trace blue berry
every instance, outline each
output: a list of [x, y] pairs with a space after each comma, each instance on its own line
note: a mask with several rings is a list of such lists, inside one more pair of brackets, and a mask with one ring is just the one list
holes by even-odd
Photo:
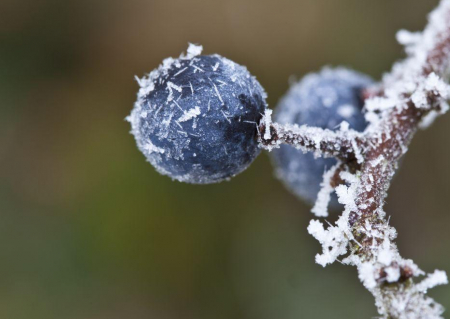
[[[341, 68], [331, 69], [326, 67], [321, 72], [307, 75], [299, 82], [293, 85], [279, 103], [275, 115], [275, 121], [282, 124], [293, 124], [314, 126], [335, 130], [343, 120], [348, 122], [351, 128], [358, 131], [363, 131], [367, 125], [362, 110], [363, 105], [362, 90], [374, 83], [370, 78], [357, 72]], [[301, 151], [287, 145], [283, 145], [271, 152], [276, 175], [285, 185], [292, 192], [308, 203], [314, 203], [320, 188], [324, 171], [336, 164], [336, 160], [331, 158], [319, 158], [315, 159], [313, 154], [309, 153], [305, 154]], [[335, 207], [337, 203], [336, 195], [333, 195], [331, 204]]]
[[161, 66], [139, 81], [141, 87], [133, 110], [128, 119], [131, 123], [137, 146], [158, 172], [179, 181], [198, 184], [216, 183], [229, 178], [245, 170], [260, 152], [257, 140], [257, 125], [266, 107], [266, 94], [257, 80], [248, 72], [246, 68], [218, 55], [200, 55], [202, 47], [190, 45], [187, 55], [177, 59], [167, 58]]

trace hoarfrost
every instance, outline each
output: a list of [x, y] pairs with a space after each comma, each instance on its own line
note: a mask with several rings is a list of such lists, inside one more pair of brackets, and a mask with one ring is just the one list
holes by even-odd
[[318, 217], [328, 217], [328, 207], [331, 197], [331, 195], [334, 189], [331, 185], [331, 180], [340, 165], [340, 162], [324, 173], [323, 177], [323, 181], [320, 186], [322, 186], [317, 196], [317, 199], [314, 206], [311, 211], [314, 214]]
[[363, 284], [368, 290], [371, 290], [376, 287], [377, 283], [377, 282], [374, 275], [375, 273], [375, 267], [372, 263], [368, 262], [365, 262], [360, 265], [358, 269], [358, 276], [360, 280]]
[[169, 101], [169, 102], [173, 100], [173, 89], [174, 89], [180, 93], [182, 92], [182, 88], [169, 81], [167, 83], [167, 88], [169, 91], [169, 95], [167, 100]]
[[435, 287], [439, 285], [444, 285], [448, 284], [448, 278], [445, 271], [437, 270], [435, 270], [435, 272], [431, 274], [426, 275], [428, 276], [417, 285], [417, 289], [422, 292], [426, 292], [427, 290]]
[[[377, 179], [378, 175], [391, 177], [395, 170], [396, 161], [407, 150], [404, 133], [396, 131], [385, 121], [394, 111], [397, 115], [413, 103], [415, 107], [422, 109], [427, 115], [423, 117], [420, 127], [424, 128], [429, 126], [437, 116], [448, 111], [449, 107], [446, 100], [450, 97], [450, 86], [437, 74], [448, 74], [447, 65], [429, 57], [442, 40], [450, 37], [450, 29], [448, 25], [448, 15], [450, 11], [450, 0], [442, 0], [439, 6], [429, 17], [430, 23], [423, 33], [411, 33], [403, 30], [397, 33], [397, 40], [406, 46], [407, 59], [394, 65], [392, 72], [383, 77], [382, 90], [383, 96], [375, 95], [365, 101], [366, 119], [371, 123], [364, 134], [375, 138], [368, 142], [369, 147], [387, 141], [397, 144], [396, 150], [390, 150], [367, 163], [362, 164], [363, 176], [360, 171], [353, 174], [341, 172], [340, 176], [346, 182], [335, 188], [340, 203], [344, 204], [344, 211], [335, 224], [325, 228], [321, 222], [312, 219], [308, 227], [308, 232], [318, 240], [322, 246], [322, 254], [316, 255], [316, 262], [323, 266], [332, 263], [341, 255], [347, 255], [341, 263], [357, 266], [359, 278], [366, 288], [374, 295], [379, 313], [384, 318], [413, 319], [440, 319], [444, 309], [425, 294], [429, 288], [449, 283], [445, 271], [437, 270], [415, 285], [412, 278], [425, 275], [423, 271], [410, 260], [401, 257], [393, 240], [397, 235], [396, 230], [385, 219], [386, 214], [383, 209], [385, 195], [388, 185], [384, 185]], [[327, 215], [322, 201], [330, 190], [325, 181], [329, 178], [328, 172], [324, 175], [324, 184], [313, 212], [318, 216]], [[353, 146], [358, 162], [362, 162], [357, 147]], [[321, 137], [324, 141], [331, 137], [327, 133], [322, 133]], [[385, 283], [396, 283], [396, 285], [384, 286]], [[424, 72], [424, 66], [428, 66], [428, 72]], [[369, 216], [357, 219], [369, 212]], [[391, 164], [387, 159], [394, 159]]]
[[414, 45], [420, 41], [421, 39], [421, 33], [419, 32], [412, 32], [405, 30], [399, 30], [396, 35], [396, 38], [400, 45], [409, 46]]
[[194, 118], [201, 114], [201, 112], [200, 107], [196, 106], [195, 107], [184, 113], [178, 120], [178, 122], [185, 122]]
[[190, 43], [189, 42], [189, 46], [188, 46], [186, 58], [189, 59], [191, 59], [201, 54], [203, 50], [203, 46], [201, 45], [197, 45]]
[[441, 114], [439, 112], [432, 110], [429, 113], [423, 117], [419, 125], [419, 128], [424, 130], [430, 127], [434, 122]]
[[147, 144], [146, 144], [143, 146], [144, 150], [148, 151], [150, 153], [156, 152], [157, 153], [163, 154], [165, 151], [164, 149], [157, 147], [150, 142], [152, 141], [148, 141]]
[[419, 124], [419, 128], [424, 130], [431, 126], [437, 118], [441, 115], [446, 113], [449, 109], [450, 108], [447, 102], [443, 101], [440, 106], [440, 110], [439, 111], [433, 110], [429, 111], [429, 113], [424, 116]]
[[271, 138], [270, 128], [271, 122], [272, 124], [271, 116], [273, 111], [269, 109], [267, 109], [265, 110], [264, 119], [264, 123], [266, 128], [264, 136], [265, 137], [263, 138], [267, 140]]
[[392, 263], [394, 256], [394, 255], [391, 249], [390, 248], [390, 244], [388, 240], [387, 240], [385, 241], [384, 241], [382, 249], [379, 251], [378, 256], [378, 262], [386, 266], [390, 265]]
[[339, 227], [335, 226], [331, 226], [325, 230], [322, 223], [316, 220], [311, 220], [311, 221], [308, 227], [308, 232], [315, 238], [320, 242], [323, 247], [323, 254], [316, 254], [316, 262], [324, 267], [328, 264], [333, 263], [340, 255], [344, 255], [347, 251], [346, 247], [347, 247], [348, 240], [343, 231]]

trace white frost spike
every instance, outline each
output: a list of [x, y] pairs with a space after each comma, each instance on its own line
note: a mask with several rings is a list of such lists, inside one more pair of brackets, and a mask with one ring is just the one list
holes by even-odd
[[346, 121], [342, 121], [339, 126], [340, 131], [345, 132], [349, 131], [350, 127], [350, 124]]
[[438, 113], [443, 114], [444, 114], [448, 112], [450, 108], [450, 106], [446, 101], [442, 101], [441, 104], [440, 112]]
[[182, 73], [188, 69], [188, 67], [186, 67], [184, 68], [175, 74], [174, 73], [174, 77], [175, 77]]
[[201, 54], [203, 50], [203, 46], [201, 45], [197, 45], [190, 43], [189, 42], [189, 46], [188, 46], [186, 58], [189, 59], [191, 59], [196, 56], [201, 55]]
[[145, 85], [145, 78], [142, 79], [142, 80], [137, 76], [135, 75], [134, 77], [136, 81], [137, 81], [139, 86], [142, 87]]
[[361, 153], [361, 151], [358, 146], [355, 140], [356, 139], [352, 139], [351, 143], [354, 151], [355, 152], [355, 156], [358, 164], [362, 164], [364, 162], [364, 158]]
[[414, 104], [417, 108], [428, 108], [427, 92], [419, 89], [411, 96], [411, 99]]
[[430, 94], [437, 95], [441, 99], [445, 100], [449, 97], [450, 91], [449, 85], [446, 83], [438, 76], [433, 72], [425, 79], [424, 84], [419, 85], [418, 89], [414, 92], [411, 98], [416, 107], [426, 109], [431, 107], [428, 101], [428, 97]]
[[158, 153], [162, 154], [166, 151], [165, 150], [156, 146], [150, 142], [150, 139], [144, 146], [143, 148], [147, 151], [151, 153], [155, 152]]
[[450, 89], [449, 85], [433, 72], [427, 77], [425, 84], [425, 90], [426, 90], [433, 93], [438, 95], [442, 98], [444, 99], [448, 99], [450, 93]]
[[316, 262], [324, 267], [328, 264], [333, 263], [339, 256], [344, 254], [347, 252], [346, 247], [348, 243], [348, 240], [343, 231], [340, 227], [332, 226], [325, 230], [322, 223], [316, 220], [311, 220], [311, 221], [308, 227], [308, 232], [315, 238], [320, 242], [323, 248], [323, 254], [316, 254]]
[[430, 112], [424, 116], [419, 124], [419, 128], [423, 130], [424, 130], [430, 127], [434, 122], [441, 114], [439, 112], [432, 110]]
[[231, 124], [231, 121], [230, 120], [223, 110], [221, 110], [222, 113], [226, 120]]
[[401, 275], [400, 270], [398, 267], [394, 267], [393, 266], [385, 268], [385, 271], [387, 275], [386, 278], [387, 281], [391, 283], [396, 282], [398, 281]]
[[368, 262], [366, 262], [361, 264], [358, 268], [358, 276], [361, 281], [365, 287], [369, 290], [371, 290], [375, 288], [377, 284], [375, 276], [375, 266]]
[[356, 205], [354, 201], [354, 194], [350, 189], [350, 188], [344, 185], [340, 185], [336, 187], [336, 192], [338, 196], [338, 200], [341, 204], [346, 205], [350, 205], [351, 207], [355, 207]]
[[169, 102], [173, 100], [173, 90], [171, 89], [174, 89], [178, 91], [180, 93], [182, 92], [182, 88], [169, 81], [167, 83], [167, 89], [169, 90], [169, 94], [168, 99]]
[[390, 109], [394, 107], [398, 104], [399, 104], [397, 100], [396, 99], [392, 99], [381, 97], [375, 97], [373, 98], [367, 99], [365, 102], [365, 107], [368, 112], [378, 111], [382, 111]]
[[317, 199], [314, 206], [311, 211], [314, 214], [318, 217], [328, 217], [328, 205], [333, 191], [333, 187], [331, 185], [331, 180], [340, 164], [340, 162], [324, 173], [323, 180], [321, 184], [321, 188], [317, 196]]
[[194, 118], [201, 114], [201, 111], [199, 107], [197, 106], [195, 106], [195, 107], [184, 113], [178, 120], [178, 122], [185, 122]]
[[375, 160], [370, 161], [370, 165], [373, 167], [375, 167], [379, 165], [379, 164], [385, 160], [384, 156], [382, 155], [378, 156]]
[[149, 93], [154, 90], [154, 85], [153, 81], [149, 78], [148, 77], [144, 77], [140, 79], [136, 76], [135, 77], [135, 78], [138, 83], [140, 87], [139, 91], [138, 92], [138, 96], [145, 96]]
[[405, 30], [399, 30], [396, 35], [396, 38], [399, 43], [399, 44], [407, 46], [416, 44], [417, 43], [421, 40], [422, 36], [423, 35], [419, 32], [412, 32]]
[[220, 94], [220, 93], [215, 83], [211, 81], [213, 80], [209, 79], [213, 85], [214, 87], [215, 92], [219, 100], [221, 101], [222, 105], [224, 105], [224, 102], [221, 95]]
[[393, 252], [390, 248], [390, 244], [389, 240], [385, 240], [383, 243], [382, 249], [379, 251], [378, 258], [378, 262], [386, 266], [387, 266], [391, 264], [394, 257]]
[[271, 117], [271, 116], [273, 112], [271, 109], [267, 109], [265, 110], [264, 119], [265, 127], [266, 127], [264, 135], [264, 139], [269, 140], [271, 136], [270, 131], [270, 126], [272, 122]]
[[431, 274], [428, 275], [426, 279], [425, 279], [417, 285], [417, 289], [420, 291], [425, 292], [429, 289], [433, 288], [439, 285], [444, 285], [448, 284], [448, 279], [445, 271], [437, 270], [435, 270], [435, 272]]

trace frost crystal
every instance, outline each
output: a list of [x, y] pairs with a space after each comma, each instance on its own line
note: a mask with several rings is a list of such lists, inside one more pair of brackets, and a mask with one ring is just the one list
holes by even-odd
[[195, 106], [195, 107], [184, 113], [178, 120], [179, 123], [187, 121], [192, 119], [196, 117], [201, 114], [200, 108], [197, 106]]
[[186, 58], [191, 59], [201, 54], [203, 50], [203, 46], [199, 45], [194, 45], [196, 44], [189, 43], [189, 46], [188, 46]]
[[311, 211], [314, 214], [318, 217], [328, 217], [328, 206], [334, 189], [331, 185], [331, 180], [340, 164], [339, 163], [333, 167], [329, 170], [325, 172], [323, 176], [323, 180], [321, 184], [321, 188], [317, 196], [317, 199], [314, 206]]
[[339, 227], [331, 226], [325, 230], [322, 223], [313, 219], [308, 227], [308, 232], [322, 244], [323, 248], [323, 254], [316, 254], [316, 262], [324, 267], [328, 264], [332, 263], [341, 255], [345, 254], [347, 251], [346, 249], [348, 241], [346, 237], [344, 232]]
[[375, 278], [375, 266], [369, 262], [365, 262], [360, 265], [358, 271], [358, 276], [361, 281], [365, 287], [369, 290], [373, 289], [377, 286], [377, 282]]
[[[436, 271], [417, 284], [416, 277], [427, 275], [410, 260], [401, 257], [394, 241], [397, 231], [389, 225], [384, 208], [388, 188], [402, 155], [407, 152], [407, 148], [416, 130], [418, 120], [422, 120], [420, 127], [427, 127], [437, 115], [447, 112], [449, 108], [450, 87], [443, 79], [449, 74], [450, 54], [450, 0], [442, 0], [439, 6], [430, 16], [427, 28], [421, 33], [411, 33], [401, 30], [397, 35], [398, 40], [405, 45], [408, 56], [403, 62], [395, 64], [390, 74], [384, 75], [381, 85], [364, 90], [366, 118], [369, 124], [363, 133], [359, 133], [346, 124], [336, 123], [337, 131], [317, 128], [318, 124], [310, 123], [301, 118], [309, 114], [298, 111], [311, 108], [311, 114], [320, 119], [322, 114], [314, 114], [314, 110], [326, 114], [340, 98], [339, 91], [326, 86], [311, 86], [319, 77], [312, 75], [304, 78], [305, 85], [293, 85], [293, 93], [282, 100], [281, 109], [276, 116], [276, 123], [272, 123], [267, 111], [264, 136], [261, 143], [268, 150], [284, 147], [286, 143], [304, 152], [313, 151], [315, 156], [335, 156], [341, 161], [341, 165], [325, 172], [316, 203], [312, 210], [317, 217], [328, 216], [327, 205], [335, 183], [340, 184], [334, 189], [340, 203], [344, 205], [344, 211], [335, 224], [324, 224], [317, 220], [311, 220], [307, 230], [322, 245], [322, 252], [316, 255], [316, 262], [324, 267], [342, 257], [341, 263], [356, 266], [360, 280], [373, 295], [381, 318], [412, 319], [440, 319], [443, 311], [441, 306], [425, 295], [427, 290], [436, 286], [449, 283], [444, 271]], [[287, 184], [297, 181], [302, 167], [299, 160], [286, 161], [276, 160], [284, 167], [276, 172]], [[355, 114], [342, 102], [333, 114], [344, 118]], [[336, 177], [338, 170], [340, 179]]]
[[271, 119], [272, 111], [273, 110], [267, 109], [265, 111], [264, 121], [265, 119], [265, 125], [267, 129], [266, 130], [264, 135], [264, 139], [270, 139], [271, 136], [270, 131], [270, 124], [272, 123]]
[[418, 284], [417, 289], [422, 292], [426, 292], [427, 290], [435, 287], [439, 285], [444, 285], [448, 284], [448, 280], [447, 276], [445, 272], [440, 270], [435, 270], [435, 272], [431, 274], [428, 275], [427, 278]]

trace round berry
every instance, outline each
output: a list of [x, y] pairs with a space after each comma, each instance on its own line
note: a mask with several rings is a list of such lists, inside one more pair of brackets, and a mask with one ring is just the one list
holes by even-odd
[[[293, 124], [313, 126], [335, 130], [343, 121], [347, 122], [352, 130], [363, 131], [367, 125], [362, 110], [364, 103], [361, 90], [374, 83], [369, 77], [354, 71], [342, 68], [331, 69], [326, 67], [321, 72], [307, 75], [299, 82], [293, 85], [279, 103], [275, 115], [275, 121], [282, 124]], [[324, 172], [336, 164], [336, 160], [332, 158], [315, 158], [312, 153], [305, 154], [300, 150], [288, 145], [283, 145], [271, 152], [276, 175], [285, 185], [292, 192], [308, 203], [313, 204], [317, 197]], [[335, 208], [338, 204], [335, 195], [333, 195], [331, 203]]]
[[161, 173], [179, 181], [198, 184], [216, 183], [229, 178], [245, 170], [260, 152], [257, 140], [257, 125], [266, 107], [266, 94], [257, 80], [248, 72], [246, 68], [218, 55], [199, 55], [203, 47], [190, 45], [186, 56], [182, 55], [179, 59], [167, 58], [161, 66], [139, 81], [141, 87], [133, 110], [128, 118], [132, 126], [132, 133], [135, 137], [138, 147], [152, 165]]

